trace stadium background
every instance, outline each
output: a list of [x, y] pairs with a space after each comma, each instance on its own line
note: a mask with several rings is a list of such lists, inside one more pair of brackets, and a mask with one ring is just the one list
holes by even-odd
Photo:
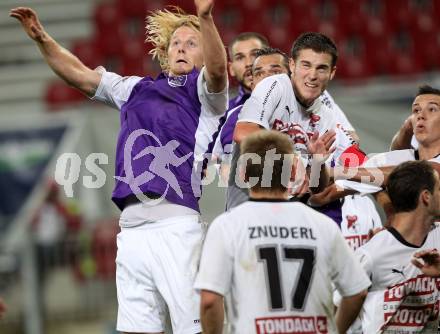
[[[59, 42], [74, 53], [91, 68], [101, 65], [112, 71], [127, 75], [158, 74], [159, 67], [147, 54], [149, 46], [144, 44], [144, 17], [147, 12], [172, 3], [194, 13], [192, 0], [177, 0], [173, 3], [162, 0], [113, 0], [109, 1], [87, 0], [37, 0], [31, 1], [1, 0], [0, 8], [0, 294], [8, 304], [8, 313], [0, 323], [0, 333], [114, 333], [116, 302], [114, 283], [114, 261], [118, 211], [109, 199], [113, 183], [113, 160], [119, 119], [117, 112], [89, 101], [57, 79], [43, 61], [36, 47], [23, 32], [18, 22], [8, 17], [9, 9], [18, 6], [31, 6], [37, 11], [47, 31]], [[335, 39], [340, 53], [336, 77], [329, 90], [357, 130], [364, 150], [368, 153], [387, 151], [392, 136], [409, 113], [412, 99], [418, 85], [426, 82], [440, 88], [440, 26], [436, 20], [440, 14], [440, 0], [219, 0], [215, 7], [215, 20], [226, 46], [234, 35], [243, 31], [257, 31], [267, 36], [272, 45], [287, 52], [296, 36], [303, 31], [320, 31]], [[42, 285], [36, 278], [41, 268], [36, 268], [35, 249], [32, 243], [35, 215], [52, 188], [57, 158], [64, 152], [73, 152], [79, 155], [81, 165], [71, 166], [70, 172], [80, 177], [73, 187], [74, 197], [68, 198], [60, 188], [60, 198], [72, 218], [57, 260], [42, 268], [48, 273]], [[92, 152], [102, 152], [108, 156], [108, 164], [101, 165], [106, 175], [106, 183], [98, 189], [88, 189], [83, 185], [84, 177], [95, 175], [86, 168], [85, 161]], [[206, 188], [202, 201], [203, 219], [208, 222], [224, 208], [224, 190], [217, 186], [217, 180]]]

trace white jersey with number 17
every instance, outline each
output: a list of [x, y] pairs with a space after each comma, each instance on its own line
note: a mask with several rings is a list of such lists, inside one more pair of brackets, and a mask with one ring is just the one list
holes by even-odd
[[202, 254], [200, 268], [195, 285], [197, 290], [209, 290], [228, 297], [227, 306], [232, 333], [337, 333], [334, 317], [334, 306], [332, 300], [332, 282], [343, 296], [355, 295], [368, 287], [371, 283], [345, 241], [335, 223], [329, 218], [300, 203], [281, 201], [260, 201], [250, 200], [219, 216], [209, 227]]

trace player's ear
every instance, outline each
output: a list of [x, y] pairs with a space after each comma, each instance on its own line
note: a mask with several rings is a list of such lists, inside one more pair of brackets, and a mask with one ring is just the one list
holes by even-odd
[[243, 165], [240, 165], [238, 172], [240, 180], [244, 180], [245, 183], [248, 183], [249, 179], [248, 175], [246, 175], [246, 168], [245, 164], [241, 164]]
[[295, 69], [295, 64], [296, 66], [295, 60], [293, 58], [289, 58], [289, 66], [290, 72], [292, 72], [293, 73]]
[[334, 78], [336, 71], [337, 67], [335, 66], [333, 66], [331, 70], [330, 76], [330, 80], [332, 80]]
[[432, 194], [427, 190], [426, 189], [422, 191], [419, 196], [419, 203], [421, 203], [425, 206], [429, 206], [431, 201]]
[[229, 73], [231, 77], [236, 77], [235, 71], [234, 70], [232, 66], [232, 62], [229, 61], [228, 63], [228, 67]]

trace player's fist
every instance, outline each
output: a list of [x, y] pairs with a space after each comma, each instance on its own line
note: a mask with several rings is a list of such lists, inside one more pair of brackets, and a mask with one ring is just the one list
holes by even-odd
[[211, 15], [212, 9], [214, 5], [214, 0], [194, 0], [198, 16], [205, 17]]
[[37, 42], [42, 42], [45, 32], [43, 27], [40, 22], [36, 13], [33, 9], [26, 7], [19, 7], [11, 9], [11, 10], [9, 15], [19, 20], [29, 37]]
[[440, 277], [440, 254], [435, 248], [430, 250], [423, 250], [415, 253], [411, 261], [414, 265], [418, 268], [426, 275], [434, 277]]

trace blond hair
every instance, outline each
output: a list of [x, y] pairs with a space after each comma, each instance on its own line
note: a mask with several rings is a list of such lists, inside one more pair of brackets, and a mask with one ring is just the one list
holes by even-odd
[[180, 8], [176, 6], [168, 6], [171, 10], [166, 9], [162, 10], [156, 10], [146, 17], [146, 42], [150, 42], [153, 46], [153, 49], [148, 53], [153, 55], [153, 59], [158, 59], [158, 60], [163, 71], [169, 71], [168, 57], [167, 53], [171, 38], [175, 30], [182, 26], [187, 26], [200, 32], [200, 25], [198, 17], [194, 15], [190, 15], [186, 13]]

